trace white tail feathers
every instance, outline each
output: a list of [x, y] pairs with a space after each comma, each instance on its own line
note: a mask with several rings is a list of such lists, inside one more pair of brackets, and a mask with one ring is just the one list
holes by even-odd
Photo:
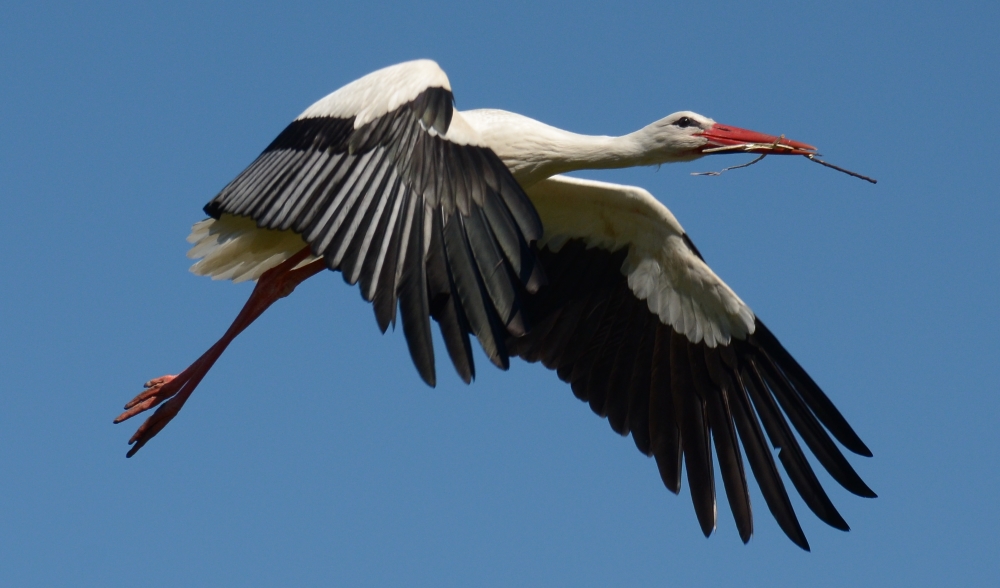
[[[187, 240], [194, 245], [186, 255], [190, 258], [200, 260], [189, 269], [197, 275], [209, 276], [215, 280], [230, 280], [237, 282], [256, 280], [267, 270], [279, 264], [307, 246], [299, 235], [291, 231], [280, 231], [259, 228], [252, 219], [223, 214], [218, 220], [209, 218], [195, 224]], [[318, 257], [310, 256], [296, 267], [300, 267], [314, 261]]]

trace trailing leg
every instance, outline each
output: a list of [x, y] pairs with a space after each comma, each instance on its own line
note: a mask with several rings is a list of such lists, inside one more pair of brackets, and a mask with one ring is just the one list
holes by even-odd
[[174, 418], [196, 387], [228, 346], [230, 342], [258, 318], [275, 301], [288, 295], [303, 281], [325, 269], [324, 261], [319, 259], [297, 269], [292, 269], [310, 255], [309, 248], [305, 248], [292, 257], [261, 275], [250, 297], [237, 317], [221, 338], [200, 357], [180, 374], [163, 376], [149, 381], [144, 385], [145, 390], [125, 405], [125, 411], [113, 421], [119, 423], [159, 405], [158, 409], [141, 425], [129, 441], [132, 446], [126, 457], [131, 457]]

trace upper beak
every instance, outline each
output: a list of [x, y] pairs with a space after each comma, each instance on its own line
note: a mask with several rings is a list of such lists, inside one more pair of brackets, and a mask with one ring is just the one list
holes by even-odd
[[708, 140], [707, 144], [701, 148], [702, 154], [742, 152], [769, 154], [812, 155], [817, 154], [817, 149], [810, 145], [780, 137], [716, 123], [700, 134]]

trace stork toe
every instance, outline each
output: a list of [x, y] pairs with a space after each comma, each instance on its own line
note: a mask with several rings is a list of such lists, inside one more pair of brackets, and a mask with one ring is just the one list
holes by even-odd
[[143, 422], [130, 439], [128, 443], [132, 446], [125, 456], [130, 458], [151, 439], [161, 431], [178, 413], [186, 400], [186, 396], [180, 396], [174, 395]]
[[178, 375], [166, 375], [147, 381], [144, 385], [144, 390], [124, 406], [125, 411], [115, 418], [114, 423], [119, 423], [156, 406], [177, 393], [184, 380], [177, 380]]

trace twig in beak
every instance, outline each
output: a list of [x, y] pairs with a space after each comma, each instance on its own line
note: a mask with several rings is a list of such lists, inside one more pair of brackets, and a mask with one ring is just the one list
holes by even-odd
[[764, 153], [750, 162], [739, 165], [728, 167], [716, 172], [692, 172], [691, 176], [718, 176], [726, 171], [735, 169], [744, 168], [759, 162], [768, 155]]
[[[728, 167], [716, 172], [694, 172], [690, 175], [697, 176], [717, 176], [726, 171], [734, 169], [744, 168], [759, 162], [766, 157], [767, 153], [765, 152], [755, 159], [747, 163], [735, 166]], [[786, 137], [782, 133], [769, 147], [773, 149], [777, 147], [781, 141]], [[752, 144], [746, 144], [748, 145], [740, 146], [746, 148], [751, 147]]]
[[[777, 148], [784, 138], [783, 134], [771, 144], [767, 145], [748, 143], [739, 145], [727, 146], [703, 150], [703, 153], [710, 153], [728, 151], [748, 151], [752, 149], [758, 149], [762, 147]], [[873, 184], [878, 184], [875, 179], [840, 167], [817, 158], [815, 153], [803, 154], [809, 160], [849, 175], [869, 182]], [[747, 163], [739, 165], [728, 167], [716, 172], [694, 172], [690, 174], [693, 176], [718, 176], [726, 171], [734, 169], [744, 168], [759, 162], [766, 157], [767, 153], [765, 152], [755, 159]]]
[[869, 182], [873, 184], [877, 184], [877, 180], [872, 178], [840, 167], [817, 158], [812, 154], [804, 156], [812, 161], [849, 175]]

